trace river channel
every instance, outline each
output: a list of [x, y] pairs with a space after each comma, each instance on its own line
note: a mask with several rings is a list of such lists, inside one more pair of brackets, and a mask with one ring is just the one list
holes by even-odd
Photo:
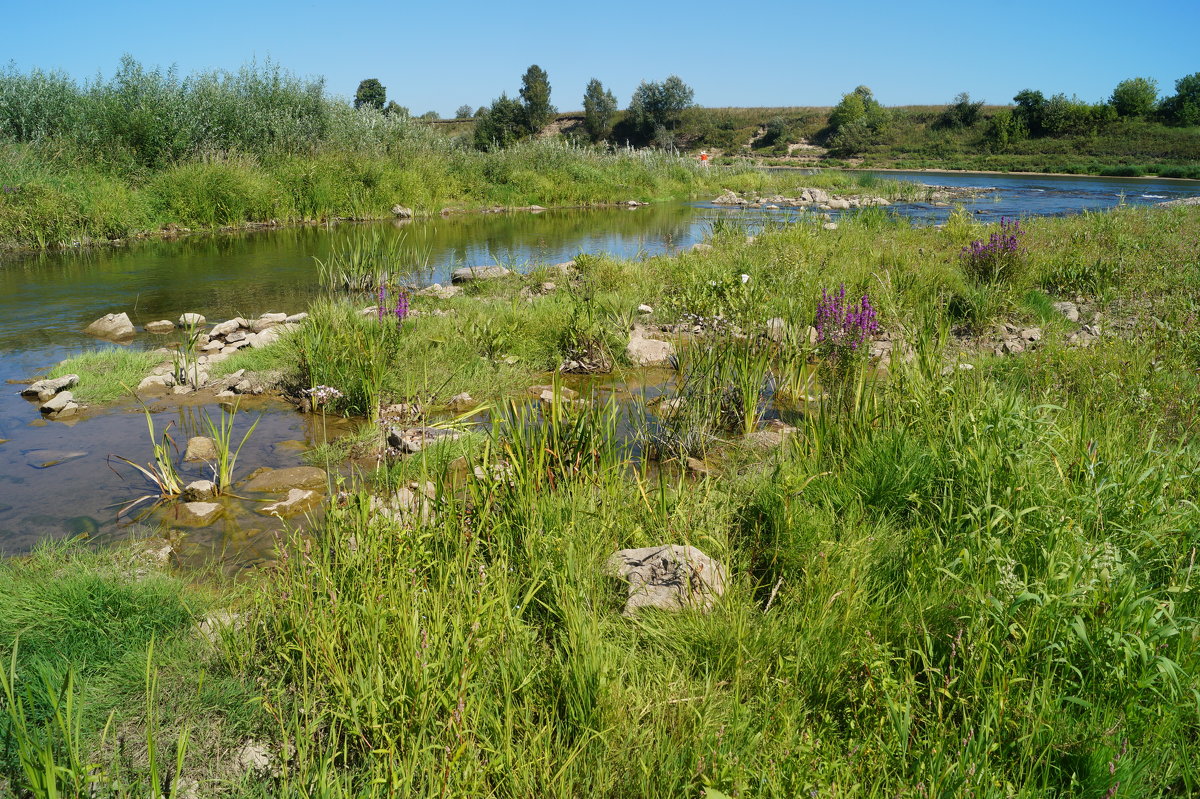
[[[117, 521], [116, 506], [144, 493], [145, 487], [126, 469], [121, 477], [109, 466], [112, 453], [143, 461], [150, 457], [146, 422], [139, 405], [126, 403], [67, 422], [45, 422], [12, 382], [25, 380], [84, 350], [114, 346], [82, 334], [83, 327], [104, 314], [125, 311], [137, 326], [156, 319], [176, 319], [184, 311], [203, 313], [212, 322], [236, 316], [251, 318], [265, 312], [299, 312], [317, 292], [315, 260], [373, 225], [344, 224], [288, 228], [137, 242], [124, 247], [0, 257], [0, 416], [0, 553], [22, 553], [41, 540], [86, 535], [96, 540], [152, 532]], [[797, 210], [729, 209], [702, 202], [679, 202], [640, 207], [469, 215], [415, 221], [401, 227], [377, 223], [389, 235], [401, 235], [427, 255], [422, 282], [446, 282], [449, 271], [460, 266], [499, 263], [520, 270], [537, 264], [562, 262], [584, 252], [636, 258], [683, 250], [702, 240], [714, 219], [734, 213], [748, 219], [750, 227], [769, 219], [795, 220], [803, 214]], [[1002, 216], [1059, 215], [1200, 195], [1200, 182], [1143, 179], [886, 172], [878, 177], [949, 186], [989, 187], [994, 190], [963, 204], [986, 219]], [[323, 436], [318, 425], [280, 402], [262, 402], [239, 415], [238, 435], [262, 412], [262, 420], [239, 460], [239, 474], [259, 466], [283, 467], [301, 464], [303, 453]], [[191, 532], [190, 547], [198, 554], [235, 550], [244, 561], [266, 556], [272, 544], [267, 521], [248, 531], [244, 521]], [[197, 430], [198, 407], [183, 401], [156, 403], [153, 416], [159, 429], [173, 422], [183, 439]], [[937, 224], [951, 209], [916, 202], [892, 207], [918, 224]], [[164, 339], [141, 333], [129, 347], [158, 347]], [[206, 476], [199, 466], [184, 473], [191, 479]]]

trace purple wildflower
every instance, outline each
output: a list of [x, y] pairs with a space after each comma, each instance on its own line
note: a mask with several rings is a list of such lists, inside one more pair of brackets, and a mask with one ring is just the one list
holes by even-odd
[[407, 292], [401, 290], [397, 296], [394, 313], [397, 321], [397, 325], [401, 325], [409, 312], [409, 298]]
[[831, 295], [823, 288], [821, 301], [818, 306], [815, 324], [818, 345], [830, 356], [841, 358], [854, 354], [868, 337], [877, 333], [880, 329], [877, 320], [877, 313], [866, 294], [857, 302], [847, 302], [845, 287], [843, 283], [836, 294]]
[[378, 287], [377, 298], [377, 304], [376, 308], [378, 320], [382, 322], [386, 314], [387, 294], [387, 288], [385, 283], [381, 282]]
[[321, 385], [306, 390], [303, 392], [309, 395], [314, 404], [321, 406], [328, 404], [331, 400], [343, 398], [343, 394], [337, 389], [329, 386]]
[[1000, 219], [1000, 230], [991, 234], [988, 241], [976, 240], [962, 249], [960, 257], [965, 260], [970, 272], [974, 275], [988, 279], [995, 279], [1023, 253], [1024, 249], [1021, 245], [1021, 239], [1025, 232], [1020, 226], [1020, 220], [1006, 217]]

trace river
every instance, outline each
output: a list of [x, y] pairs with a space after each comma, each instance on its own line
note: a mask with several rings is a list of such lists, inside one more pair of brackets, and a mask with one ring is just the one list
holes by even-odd
[[[81, 351], [112, 346], [81, 333], [86, 324], [107, 313], [126, 311], [136, 325], [193, 311], [216, 321], [239, 315], [249, 318], [265, 312], [298, 312], [317, 292], [314, 261], [372, 225], [340, 224], [145, 241], [124, 246], [0, 258], [0, 381], [24, 380]], [[147, 425], [139, 407], [130, 403], [68, 423], [41, 421], [36, 406], [20, 398], [17, 385], [0, 394], [0, 552], [24, 552], [39, 540], [83, 534], [99, 539], [136, 533], [117, 521], [115, 505], [137, 496], [143, 488], [126, 469], [124, 481], [108, 466], [112, 453], [144, 461], [148, 455]], [[723, 215], [738, 214], [752, 226], [768, 219], [794, 220], [802, 214], [796, 210], [730, 209], [703, 202], [680, 202], [630, 208], [552, 210], [539, 213], [477, 214], [420, 220], [401, 226], [378, 224], [391, 235], [400, 235], [423, 256], [422, 281], [445, 282], [452, 268], [497, 262], [521, 270], [535, 264], [563, 262], [582, 252], [637, 258], [685, 249], [702, 240], [713, 221]], [[877, 177], [949, 186], [983, 186], [994, 190], [963, 205], [985, 219], [1003, 216], [1058, 215], [1200, 195], [1200, 181], [1013, 175], [885, 172]], [[299, 465], [303, 451], [321, 436], [311, 420], [278, 403], [264, 403], [252, 413], [264, 412], [263, 420], [241, 457], [247, 466]], [[197, 554], [232, 548], [259, 558], [270, 549], [269, 522], [247, 530], [244, 520], [187, 536]], [[183, 438], [197, 430], [197, 406], [171, 400], [154, 405], [157, 427], [173, 423]], [[953, 209], [926, 204], [893, 205], [893, 210], [921, 224], [937, 224]], [[160, 346], [164, 339], [142, 333], [131, 346]], [[185, 473], [190, 479], [205, 476], [199, 466]], [[238, 427], [243, 430], [253, 419], [248, 411]]]

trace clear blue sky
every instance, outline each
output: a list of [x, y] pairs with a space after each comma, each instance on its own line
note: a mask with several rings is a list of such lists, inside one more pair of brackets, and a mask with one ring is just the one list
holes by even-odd
[[1170, 93], [1177, 78], [1200, 70], [1200, 0], [1168, 0], [1146, 3], [1106, 0], [903, 2], [633, 2], [577, 3], [567, 0], [507, 3], [466, 0], [408, 2], [213, 1], [200, 3], [5, 0], [0, 15], [0, 63], [11, 59], [21, 72], [34, 67], [62, 70], [81, 80], [113, 73], [123, 52], [150, 66], [177, 66], [182, 73], [237, 68], [252, 59], [268, 58], [300, 76], [324, 76], [332, 93], [351, 97], [361, 78], [376, 77], [387, 87], [388, 97], [418, 113], [432, 109], [449, 116], [460, 104], [484, 105], [504, 91], [515, 95], [525, 68], [536, 62], [550, 74], [553, 102], [562, 110], [578, 110], [587, 80], [595, 76], [614, 91], [622, 108], [640, 80], [660, 80], [675, 72], [694, 88], [697, 103], [707, 106], [831, 105], [858, 84], [867, 84], [885, 105], [946, 103], [961, 90], [991, 102], [1007, 102], [1023, 87], [1072, 94], [1091, 101], [1105, 99], [1118, 81], [1135, 75], [1156, 78], [1162, 93]]

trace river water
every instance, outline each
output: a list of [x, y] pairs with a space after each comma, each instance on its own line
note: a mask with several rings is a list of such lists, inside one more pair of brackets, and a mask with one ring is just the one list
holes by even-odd
[[[83, 335], [82, 328], [103, 314], [126, 311], [136, 326], [158, 319], [177, 319], [183, 311], [200, 312], [212, 321], [271, 312], [298, 312], [317, 293], [315, 260], [374, 225], [345, 224], [186, 237], [176, 241], [145, 241], [124, 247], [0, 257], [0, 381], [27, 380], [76, 352], [114, 346]], [[150, 456], [146, 423], [139, 407], [129, 402], [72, 422], [41, 421], [36, 406], [18, 397], [19, 386], [9, 384], [0, 395], [0, 552], [24, 552], [39, 540], [85, 534], [99, 539], [130, 534], [124, 523], [117, 523], [115, 505], [144, 494], [144, 487], [126, 470], [124, 480], [109, 467], [109, 454], [144, 461]], [[377, 225], [427, 254], [424, 282], [446, 282], [450, 270], [465, 265], [499, 263], [521, 270], [537, 264], [562, 262], [584, 252], [636, 258], [682, 250], [702, 240], [715, 218], [738, 214], [752, 226], [768, 219], [794, 220], [803, 214], [795, 210], [730, 209], [699, 201], [624, 208], [470, 215], [420, 220], [403, 226]], [[1200, 182], [1145, 179], [885, 172], [878, 177], [941, 185], [988, 187], [995, 190], [962, 204], [982, 217], [1058, 215], [1200, 195]], [[280, 467], [300, 464], [303, 451], [323, 435], [308, 418], [279, 403], [265, 403], [240, 415], [239, 433], [263, 412], [263, 419], [241, 456], [243, 465]], [[199, 553], [225, 549], [262, 554], [270, 548], [269, 523], [248, 529], [244, 519], [190, 533], [186, 538]], [[197, 432], [199, 408], [185, 401], [162, 401], [152, 408], [159, 430], [173, 422], [180, 439]], [[953, 209], [922, 203], [892, 206], [917, 224], [936, 224]], [[161, 347], [163, 338], [141, 333], [129, 347]], [[197, 467], [186, 474], [190, 479], [205, 476]]]

